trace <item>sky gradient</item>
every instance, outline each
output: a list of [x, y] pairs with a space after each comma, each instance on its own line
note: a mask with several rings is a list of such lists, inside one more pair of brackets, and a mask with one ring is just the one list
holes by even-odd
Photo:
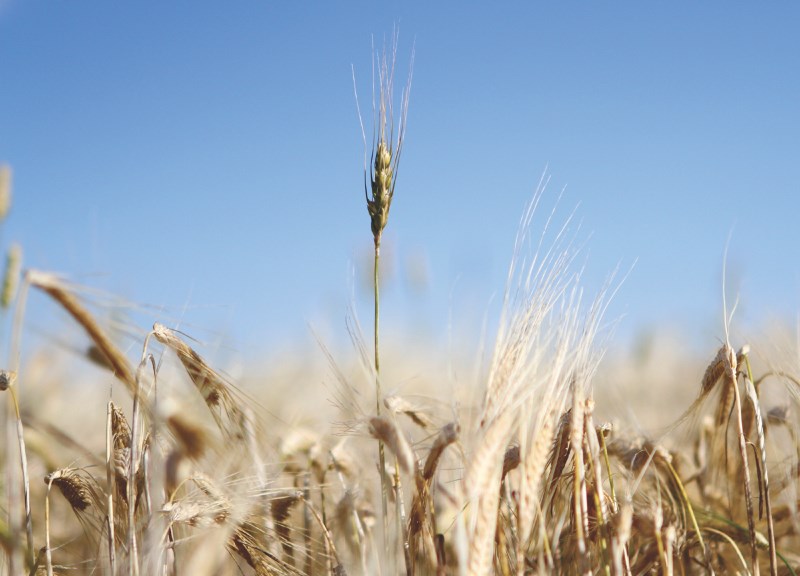
[[[353, 69], [363, 111], [369, 103], [372, 35], [378, 45], [399, 26], [397, 86], [405, 83], [412, 46], [415, 52], [407, 137], [385, 242], [388, 267], [383, 324], [384, 330], [442, 339], [449, 329], [477, 335], [484, 317], [496, 314], [520, 216], [545, 169], [550, 176], [545, 211], [561, 196], [557, 212], [566, 219], [576, 206], [588, 294], [598, 291], [614, 268], [629, 272], [608, 313], [624, 343], [651, 329], [678, 329], [712, 350], [722, 336], [721, 289], [723, 254], [728, 240], [728, 291], [740, 301], [735, 323], [747, 327], [775, 317], [794, 322], [800, 309], [800, 65], [800, 4], [621, 2], [605, 5], [585, 3], [269, 2], [63, 2], [0, 0], [0, 159], [14, 170], [14, 206], [1, 238], [23, 245], [26, 266], [65, 273], [76, 282], [107, 290], [150, 308], [153, 318], [179, 319], [189, 332], [223, 334], [227, 345], [251, 355], [309, 339], [309, 326], [340, 337], [352, 293], [364, 325], [371, 309], [362, 274], [372, 243], [363, 191], [362, 144], [353, 91]], [[31, 321], [44, 325], [57, 315], [51, 306], [33, 303], [45, 309]]]

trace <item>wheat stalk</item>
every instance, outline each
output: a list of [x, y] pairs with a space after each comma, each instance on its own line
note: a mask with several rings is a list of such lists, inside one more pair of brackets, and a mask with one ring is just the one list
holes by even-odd
[[[380, 366], [379, 328], [380, 324], [380, 286], [379, 275], [381, 238], [387, 223], [397, 180], [397, 172], [405, 138], [406, 123], [411, 83], [411, 72], [400, 102], [399, 122], [395, 139], [394, 88], [394, 73], [397, 51], [398, 33], [392, 35], [391, 53], [384, 47], [382, 54], [373, 56], [373, 74], [377, 63], [378, 83], [378, 104], [376, 108], [374, 81], [373, 77], [373, 126], [371, 159], [368, 179], [366, 160], [366, 138], [359, 108], [359, 115], [364, 143], [364, 164], [365, 196], [374, 244], [373, 278], [374, 298], [374, 362], [376, 401], [376, 416], [380, 418], [382, 398]], [[388, 488], [385, 473], [385, 457], [383, 443], [379, 440], [379, 472], [381, 480], [381, 488], [385, 551], [388, 555]], [[369, 191], [366, 185], [369, 179]]]

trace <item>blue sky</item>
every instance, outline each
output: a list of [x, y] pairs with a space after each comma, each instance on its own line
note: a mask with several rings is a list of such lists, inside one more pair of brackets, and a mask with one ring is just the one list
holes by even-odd
[[[366, 325], [371, 307], [358, 272], [370, 254], [371, 238], [363, 194], [362, 146], [353, 93], [352, 64], [364, 108], [370, 93], [371, 35], [379, 42], [399, 24], [398, 85], [405, 80], [412, 44], [416, 51], [407, 138], [385, 244], [395, 272], [386, 285], [383, 325], [387, 331], [441, 338], [448, 329], [478, 331], [484, 314], [496, 312], [520, 215], [546, 167], [552, 177], [546, 205], [565, 189], [558, 210], [565, 218], [577, 204], [585, 250], [587, 289], [596, 292], [614, 267], [632, 268], [608, 313], [622, 319], [617, 336], [622, 342], [650, 329], [678, 328], [712, 349], [721, 335], [722, 254], [729, 237], [728, 284], [741, 300], [737, 320], [744, 327], [774, 317], [794, 322], [800, 307], [800, 65], [800, 9], [797, 4], [624, 2], [607, 3], [325, 2], [60, 2], [4, 0], [0, 7], [0, 160], [13, 166], [15, 200], [2, 240], [22, 243], [27, 266], [67, 273], [75, 281], [108, 290], [159, 311], [151, 316], [180, 318], [185, 326], [224, 335], [229, 346], [253, 353], [309, 339], [309, 324], [341, 337], [351, 292]], [[44, 303], [41, 307], [40, 326], [58, 314]]]

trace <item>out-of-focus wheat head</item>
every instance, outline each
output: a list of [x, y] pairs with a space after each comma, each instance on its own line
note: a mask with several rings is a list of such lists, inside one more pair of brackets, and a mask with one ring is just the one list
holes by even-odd
[[0, 292], [0, 309], [6, 310], [10, 307], [16, 295], [19, 284], [22, 266], [22, 249], [20, 245], [15, 243], [11, 245], [7, 253], [6, 260], [6, 264], [2, 284], [2, 289]]
[[7, 216], [11, 206], [12, 194], [12, 169], [7, 165], [0, 165], [0, 222], [2, 222]]

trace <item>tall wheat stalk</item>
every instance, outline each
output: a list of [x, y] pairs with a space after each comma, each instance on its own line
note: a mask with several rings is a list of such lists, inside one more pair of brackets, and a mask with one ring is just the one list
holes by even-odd
[[[381, 415], [382, 394], [380, 368], [380, 251], [382, 234], [388, 222], [389, 213], [395, 189], [397, 172], [405, 137], [406, 122], [411, 82], [411, 72], [401, 98], [397, 129], [395, 125], [394, 95], [394, 74], [397, 50], [398, 34], [394, 32], [390, 51], [385, 45], [380, 55], [373, 53], [373, 122], [372, 149], [368, 174], [366, 156], [366, 140], [359, 108], [359, 116], [365, 148], [364, 165], [365, 197], [370, 218], [374, 245], [373, 278], [374, 318], [374, 362], [376, 401], [376, 417]], [[384, 539], [384, 548], [388, 553], [388, 488], [385, 470], [385, 454], [383, 442], [379, 440], [378, 445]], [[376, 68], [378, 87], [376, 100], [375, 81]], [[413, 49], [411, 63], [413, 68]], [[398, 475], [395, 484], [399, 481]]]

